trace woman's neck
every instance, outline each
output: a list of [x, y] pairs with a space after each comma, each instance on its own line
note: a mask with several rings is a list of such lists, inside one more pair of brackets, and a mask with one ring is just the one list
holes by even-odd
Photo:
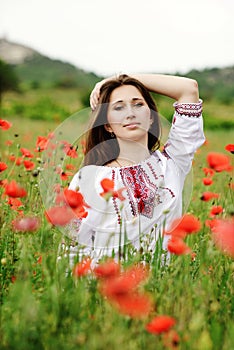
[[139, 163], [144, 160], [148, 158], [150, 155], [150, 153], [147, 146], [137, 142], [132, 141], [120, 140], [119, 141], [119, 146], [120, 150], [119, 155], [117, 158], [117, 162], [119, 162], [122, 166], [126, 166]]

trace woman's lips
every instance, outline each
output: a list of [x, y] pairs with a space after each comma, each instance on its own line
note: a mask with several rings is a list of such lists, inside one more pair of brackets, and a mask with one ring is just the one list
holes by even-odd
[[133, 123], [125, 124], [124, 127], [129, 129], [133, 129], [139, 126], [141, 124], [139, 123], [135, 123], [137, 122]]

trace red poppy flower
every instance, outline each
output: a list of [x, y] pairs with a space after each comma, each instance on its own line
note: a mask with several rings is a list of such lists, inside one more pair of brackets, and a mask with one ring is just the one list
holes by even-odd
[[24, 157], [33, 158], [34, 156], [29, 150], [25, 148], [21, 148], [20, 150]]
[[77, 219], [78, 218], [86, 218], [88, 214], [88, 213], [84, 208], [83, 206], [75, 208], [72, 209]]
[[21, 206], [23, 206], [23, 204], [18, 198], [14, 198], [10, 197], [8, 199], [8, 204], [10, 205], [11, 209], [16, 210]]
[[6, 120], [0, 119], [0, 128], [4, 130], [8, 130], [12, 125], [12, 123], [11, 123]]
[[61, 141], [61, 142], [64, 146], [63, 145], [63, 149], [66, 155], [72, 158], [77, 158], [78, 156], [78, 155], [74, 147], [75, 146], [73, 146], [69, 143], [66, 141]]
[[23, 160], [23, 158], [21, 157], [17, 157], [15, 160], [15, 164], [18, 166], [20, 166], [22, 164]]
[[103, 189], [103, 192], [100, 193], [100, 196], [104, 197], [107, 201], [110, 197], [119, 198], [120, 201], [124, 201], [125, 199], [125, 198], [122, 193], [126, 188], [124, 187], [120, 188], [120, 189], [115, 191], [114, 188], [114, 181], [110, 179], [106, 178], [104, 178], [100, 183]]
[[27, 196], [27, 193], [25, 189], [18, 184], [17, 184], [15, 180], [12, 180], [10, 183], [6, 184], [5, 188], [5, 192], [4, 194], [8, 195], [10, 197], [16, 198], [23, 197]]
[[48, 138], [43, 136], [38, 136], [36, 144], [36, 150], [34, 151], [39, 152], [43, 151], [47, 148], [48, 144]]
[[205, 168], [202, 169], [206, 176], [211, 176], [212, 177], [215, 173], [215, 171], [213, 169], [205, 167]]
[[207, 155], [207, 161], [210, 167], [211, 168], [213, 169], [217, 172], [226, 171], [230, 171], [232, 168], [230, 162], [230, 160], [228, 156], [221, 153], [211, 152]]
[[174, 237], [170, 238], [167, 244], [168, 251], [171, 253], [178, 255], [188, 254], [192, 251], [191, 250], [181, 238], [176, 237], [172, 236]]
[[0, 173], [7, 169], [7, 164], [3, 162], [0, 162]]
[[204, 192], [201, 197], [201, 200], [206, 201], [210, 201], [210, 200], [215, 198], [219, 198], [220, 196], [219, 194], [211, 192]]
[[225, 146], [225, 150], [226, 150], [232, 153], [233, 155], [234, 153], [234, 144], [229, 144]]
[[62, 171], [60, 175], [61, 180], [66, 181], [69, 179], [69, 176], [73, 176], [74, 174], [73, 173], [68, 171], [66, 172]]
[[97, 277], [100, 278], [110, 278], [119, 275], [120, 271], [120, 265], [113, 260], [114, 259], [110, 259], [105, 262], [101, 263], [97, 266], [94, 268], [94, 272]]
[[104, 178], [100, 183], [103, 189], [104, 194], [105, 193], [112, 192], [114, 189], [114, 181], [108, 178]]
[[213, 180], [212, 179], [208, 177], [209, 178], [203, 178], [203, 183], [205, 186], [209, 186], [209, 185], [213, 184]]
[[160, 315], [162, 316], [156, 316], [151, 322], [146, 325], [146, 330], [150, 333], [155, 334], [159, 334], [164, 332], [168, 332], [170, 329], [170, 328], [174, 326], [176, 322], [175, 319], [169, 316], [165, 315]]
[[164, 346], [166, 349], [177, 350], [179, 346], [180, 340], [180, 338], [178, 334], [174, 329], [170, 329], [169, 331], [163, 334], [163, 342]]
[[31, 170], [35, 168], [35, 163], [31, 162], [33, 161], [28, 160], [24, 160], [23, 162], [24, 164], [24, 168], [25, 166], [26, 170]]
[[[186, 234], [189, 234], [193, 232], [198, 232], [201, 228], [201, 223], [198, 218], [191, 214], [186, 214], [179, 218], [174, 220], [171, 226], [171, 230], [178, 230], [186, 232]], [[169, 234], [173, 235], [172, 231], [168, 231], [168, 235]]]
[[66, 164], [66, 170], [75, 170], [75, 166], [72, 164]]
[[234, 218], [230, 219], [216, 220], [215, 224], [212, 229], [212, 237], [216, 246], [224, 253], [234, 258]]
[[122, 295], [131, 292], [137, 288], [141, 282], [143, 282], [148, 276], [148, 271], [143, 267], [135, 267], [135, 266], [129, 268], [120, 275], [116, 277], [106, 280], [102, 283], [101, 288], [100, 290], [102, 294], [110, 298], [112, 298], [116, 296], [117, 295]]
[[130, 294], [118, 295], [112, 300], [113, 304], [121, 314], [127, 315], [132, 318], [140, 318], [147, 317], [149, 314], [153, 309], [153, 305], [152, 300], [148, 294], [140, 294], [135, 292]]
[[12, 222], [14, 230], [22, 232], [29, 232], [36, 231], [39, 227], [39, 219], [36, 217], [22, 217], [24, 218], [17, 219]]
[[69, 178], [69, 176], [73, 176], [74, 174], [72, 172], [66, 171], [68, 172], [63, 171], [63, 169], [59, 167], [56, 169], [56, 171], [59, 175], [60, 173], [60, 177], [62, 181], [67, 181]]
[[217, 205], [219, 206], [214, 206], [212, 207], [210, 212], [210, 216], [214, 216], [219, 214], [223, 212], [223, 209], [221, 205]]
[[56, 226], [64, 226], [68, 224], [71, 220], [75, 218], [75, 214], [74, 213], [69, 207], [65, 206], [57, 206], [53, 207], [49, 208], [51, 209], [46, 210], [45, 215], [48, 221], [52, 224]]
[[82, 194], [79, 192], [74, 191], [66, 188], [63, 193], [64, 195], [65, 202], [71, 207], [74, 208], [80, 207], [84, 205], [84, 200]]
[[74, 277], [80, 277], [88, 274], [91, 270], [91, 264], [92, 260], [89, 258], [87, 257], [82, 260], [82, 261], [77, 263], [74, 267], [72, 273]]
[[6, 140], [5, 143], [6, 146], [11, 146], [13, 143], [13, 141], [11, 140]]
[[14, 157], [16, 156], [12, 154], [8, 156], [8, 158], [11, 162], [15, 162], [16, 157]]
[[210, 228], [211, 230], [217, 223], [217, 219], [213, 219], [209, 220], [206, 220], [205, 222], [205, 226]]

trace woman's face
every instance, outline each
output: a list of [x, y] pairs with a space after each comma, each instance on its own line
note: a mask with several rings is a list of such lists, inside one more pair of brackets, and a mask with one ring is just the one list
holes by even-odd
[[124, 85], [117, 88], [111, 93], [107, 114], [107, 119], [108, 123], [106, 126], [107, 131], [112, 132], [116, 135], [116, 138], [130, 140], [143, 143], [147, 145], [148, 137], [148, 131], [153, 121], [151, 115], [151, 111], [143, 97], [140, 92], [135, 86], [131, 85]]

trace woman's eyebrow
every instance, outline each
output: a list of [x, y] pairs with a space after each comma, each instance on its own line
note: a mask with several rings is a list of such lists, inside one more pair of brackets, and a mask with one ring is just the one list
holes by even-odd
[[[131, 100], [131, 101], [142, 100], [143, 100], [143, 98], [137, 97], [133, 97]], [[118, 100], [111, 103], [113, 106], [115, 104], [125, 102], [122, 100]]]

